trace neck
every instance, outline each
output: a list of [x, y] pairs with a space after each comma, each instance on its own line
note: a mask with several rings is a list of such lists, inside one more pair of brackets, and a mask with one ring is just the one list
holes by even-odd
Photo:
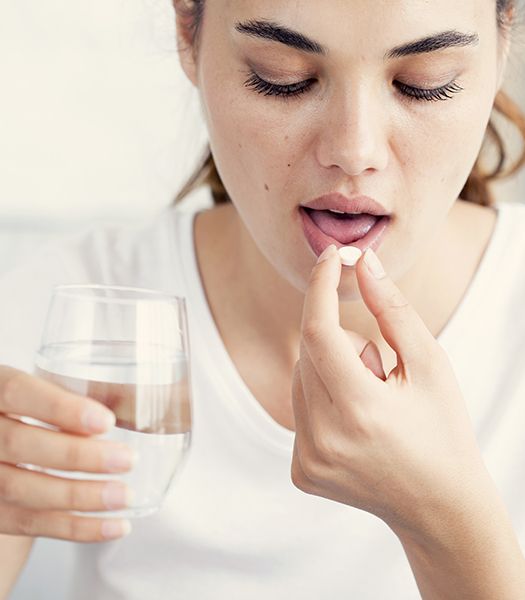
[[[220, 330], [223, 325], [228, 331], [219, 331], [223, 337], [230, 336], [232, 327], [238, 331], [238, 338], [246, 344], [251, 341], [271, 351], [288, 369], [292, 369], [299, 356], [300, 330], [304, 295], [281, 276], [260, 252], [232, 204], [218, 206], [196, 216], [195, 235], [198, 259], [210, 307]], [[465, 219], [468, 212], [469, 219], [480, 208], [458, 200], [454, 205], [441, 228], [418, 256], [417, 262], [396, 282], [407, 299], [414, 307], [435, 336], [439, 334], [450, 315], [450, 303], [444, 298], [451, 284], [451, 266], [458, 263], [458, 251], [464, 255], [466, 267], [457, 280], [471, 281], [464, 273], [474, 271], [479, 259], [479, 228], [477, 245], [465, 237], [465, 231], [477, 230], [470, 221], [467, 227]], [[340, 326], [375, 342], [388, 355], [391, 350], [382, 339], [376, 322], [362, 300], [340, 303]], [[471, 247], [471, 259], [460, 247]], [[485, 234], [488, 240], [493, 227], [489, 224]]]

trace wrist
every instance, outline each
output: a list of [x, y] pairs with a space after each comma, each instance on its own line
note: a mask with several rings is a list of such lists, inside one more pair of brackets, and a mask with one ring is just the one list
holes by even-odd
[[450, 507], [447, 513], [437, 512], [431, 516], [427, 516], [421, 528], [391, 527], [401, 542], [415, 577], [423, 599], [454, 598], [484, 600], [515, 600], [525, 597], [525, 560], [505, 506], [497, 494], [478, 494], [475, 500]]
[[505, 529], [511, 528], [507, 509], [491, 477], [484, 466], [469, 482], [463, 480], [461, 486], [455, 486], [448, 489], [441, 489], [436, 493], [414, 501], [408, 516], [402, 520], [387, 523], [401, 542], [423, 548], [441, 549], [453, 548], [464, 540], [466, 535], [475, 535], [478, 539], [503, 525]]

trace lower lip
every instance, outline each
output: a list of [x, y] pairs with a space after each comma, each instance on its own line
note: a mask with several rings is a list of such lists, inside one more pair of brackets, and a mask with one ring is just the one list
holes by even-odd
[[318, 256], [331, 244], [334, 244], [338, 249], [342, 247], [349, 246], [358, 248], [364, 253], [366, 249], [371, 247], [375, 252], [380, 245], [384, 234], [391, 220], [389, 216], [384, 216], [380, 218], [368, 233], [367, 235], [349, 244], [343, 244], [335, 239], [327, 235], [321, 231], [310, 217], [308, 213], [304, 208], [300, 207], [300, 212], [302, 220], [304, 233], [307, 240], [314, 253]]

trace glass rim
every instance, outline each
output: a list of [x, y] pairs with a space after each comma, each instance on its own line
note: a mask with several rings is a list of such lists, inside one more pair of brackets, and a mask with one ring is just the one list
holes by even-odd
[[[165, 301], [185, 305], [186, 299], [184, 296], [180, 296], [157, 290], [143, 288], [113, 285], [97, 284], [59, 284], [53, 286], [53, 294], [59, 293], [62, 297], [67, 297], [81, 299], [90, 299], [94, 301], [113, 303], [132, 303], [144, 301]], [[93, 291], [103, 290], [137, 294], [138, 297], [133, 298], [119, 297], [105, 297], [101, 295], [95, 295], [89, 296], [80, 292], [89, 290]], [[76, 290], [81, 293], [75, 293]]]

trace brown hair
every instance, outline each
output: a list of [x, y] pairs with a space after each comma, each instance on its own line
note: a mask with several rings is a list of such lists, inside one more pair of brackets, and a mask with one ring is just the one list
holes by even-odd
[[[521, 169], [525, 164], [525, 116], [521, 108], [501, 89], [495, 97], [492, 116], [489, 121], [481, 149], [477, 159], [459, 197], [464, 200], [485, 206], [493, 206], [494, 200], [490, 187], [491, 182], [509, 177]], [[211, 150], [207, 147], [198, 167], [176, 196], [174, 203], [178, 203], [193, 190], [203, 185], [210, 186], [215, 205], [231, 201], [219, 174]], [[177, 15], [186, 31], [192, 51], [197, 54], [204, 9], [205, 0], [173, 0]], [[503, 137], [495, 123], [503, 117], [520, 132], [523, 144], [521, 155], [509, 166], [509, 153]], [[496, 0], [497, 22], [503, 36], [510, 36], [516, 21], [516, 0]], [[495, 167], [490, 168], [485, 165], [486, 155], [491, 149], [496, 151]]]

